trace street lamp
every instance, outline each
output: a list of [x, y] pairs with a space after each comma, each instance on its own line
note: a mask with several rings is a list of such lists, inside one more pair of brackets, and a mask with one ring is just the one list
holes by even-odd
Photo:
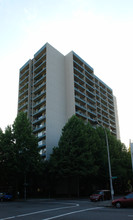
[[106, 130], [104, 126], [98, 123], [100, 122], [96, 121], [96, 123], [104, 129], [106, 140], [107, 152], [108, 156], [108, 160], [109, 172], [110, 184], [111, 198], [113, 201], [114, 197], [114, 192], [112, 180], [111, 164], [110, 161], [110, 154], [109, 149], [108, 138]]

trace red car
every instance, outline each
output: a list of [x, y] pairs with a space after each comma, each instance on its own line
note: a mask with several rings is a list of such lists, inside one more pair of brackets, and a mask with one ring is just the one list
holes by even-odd
[[90, 200], [93, 201], [98, 201], [109, 200], [111, 197], [110, 190], [98, 190], [90, 196]]
[[116, 208], [127, 207], [133, 207], [133, 192], [121, 198], [113, 200], [112, 203], [112, 205], [116, 207]]

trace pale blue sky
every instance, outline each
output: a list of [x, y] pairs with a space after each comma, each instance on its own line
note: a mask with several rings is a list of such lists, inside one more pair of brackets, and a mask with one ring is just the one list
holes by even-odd
[[1, 69], [0, 74], [0, 98], [1, 102], [0, 115], [0, 126], [3, 130], [8, 125], [12, 124], [17, 113], [19, 69], [26, 61], [33, 57], [34, 53], [47, 42], [48, 42], [58, 50], [65, 55], [73, 50], [94, 68], [95, 74], [113, 89], [114, 95], [117, 97], [121, 139], [128, 147], [129, 139], [133, 139], [133, 133], [132, 129], [133, 119], [133, 104], [132, 100], [133, 92], [133, 76], [133, 18], [133, 0], [0, 0], [0, 65]]

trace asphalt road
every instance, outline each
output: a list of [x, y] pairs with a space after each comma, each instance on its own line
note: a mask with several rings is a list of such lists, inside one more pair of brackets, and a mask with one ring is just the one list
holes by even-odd
[[129, 208], [115, 209], [117, 208], [110, 207], [106, 207], [106, 205], [102, 202], [91, 202], [88, 200], [45, 200], [41, 199], [43, 200], [30, 200], [26, 201], [10, 202], [1, 202], [0, 205], [0, 220], [7, 220], [11, 219], [18, 220], [53, 220], [51, 219], [60, 220], [113, 220], [118, 220], [116, 219], [125, 220], [129, 220], [133, 219], [133, 209]]

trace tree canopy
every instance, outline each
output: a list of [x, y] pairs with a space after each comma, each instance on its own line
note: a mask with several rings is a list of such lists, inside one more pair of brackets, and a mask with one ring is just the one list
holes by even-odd
[[0, 179], [0, 186], [3, 190], [7, 190], [11, 187], [13, 191], [15, 187], [16, 192], [18, 187], [20, 185], [22, 185], [23, 187], [24, 181], [24, 177], [27, 176], [27, 178], [31, 177], [34, 173], [39, 172], [39, 171], [41, 160], [38, 147], [37, 138], [33, 135], [31, 125], [25, 113], [21, 112], [17, 116], [12, 126], [8, 126], [3, 134], [2, 130], [0, 130]]
[[[68, 121], [62, 130], [62, 134], [59, 141], [58, 147], [54, 148], [53, 153], [50, 159], [50, 171], [53, 176], [56, 176], [56, 179], [74, 179], [70, 183], [71, 185], [75, 178], [80, 181], [81, 188], [85, 188], [84, 182], [88, 183], [88, 188], [92, 189], [95, 188], [109, 188], [109, 176], [108, 161], [106, 140], [104, 128], [100, 127], [93, 128], [89, 123], [85, 124], [82, 120], [75, 116], [72, 116]], [[118, 191], [118, 185], [120, 181], [122, 190], [128, 181], [131, 177], [131, 160], [128, 151], [125, 146], [114, 136], [107, 130], [106, 130], [108, 138], [109, 144], [110, 156], [111, 160], [112, 176], [117, 176], [117, 180], [114, 181], [115, 187]], [[79, 183], [77, 180], [76, 182], [78, 185]], [[122, 178], [124, 175], [124, 181]]]

